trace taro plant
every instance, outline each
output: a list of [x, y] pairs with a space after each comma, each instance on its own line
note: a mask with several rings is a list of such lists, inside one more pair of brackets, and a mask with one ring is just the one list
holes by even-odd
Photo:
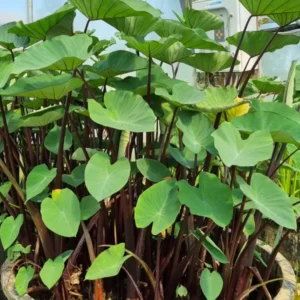
[[[297, 0], [240, 0], [252, 16], [267, 16], [279, 24], [277, 32], [248, 32], [246, 28], [228, 39], [228, 43], [238, 46], [234, 58], [225, 47], [208, 37], [207, 32], [223, 27], [223, 22], [211, 13], [187, 8], [177, 21], [162, 19], [161, 12], [141, 0], [71, 0], [53, 14], [30, 24], [11, 23], [0, 26], [1, 63], [0, 82], [0, 179], [1, 216], [0, 239], [11, 265], [11, 274], [15, 274], [15, 290], [20, 295], [28, 293], [35, 299], [190, 299], [243, 299], [253, 292], [255, 299], [271, 298], [267, 284], [275, 278], [270, 277], [276, 253], [289, 232], [296, 229], [298, 213], [294, 209], [294, 196], [279, 182], [287, 162], [298, 149], [300, 141], [300, 115], [297, 110], [299, 85], [295, 62], [288, 83], [281, 83], [272, 78], [251, 79], [251, 75], [265, 53], [299, 42], [299, 37], [279, 34], [281, 29], [300, 17], [300, 5]], [[288, 229], [264, 267], [256, 261], [256, 240], [263, 228], [262, 217]], [[210, 85], [203, 91], [175, 78], [182, 63], [207, 73]], [[102, 20], [118, 30], [117, 38], [126, 42], [128, 50], [108, 51], [115, 40], [101, 40], [92, 29], [93, 22]], [[256, 61], [247, 78], [242, 74], [237, 86], [229, 86], [240, 50]], [[84, 31], [74, 33], [73, 23], [77, 9], [88, 19]], [[226, 86], [216, 86], [215, 73], [228, 69]], [[170, 77], [164, 70], [165, 65], [172, 70]]]

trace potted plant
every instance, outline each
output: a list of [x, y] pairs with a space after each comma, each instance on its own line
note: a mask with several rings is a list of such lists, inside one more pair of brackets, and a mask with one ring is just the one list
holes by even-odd
[[[239, 51], [245, 51], [254, 61], [253, 72], [264, 54], [299, 42], [299, 37], [279, 34], [280, 29], [300, 17], [300, 6], [297, 1], [240, 0], [252, 17], [267, 15], [279, 24], [277, 32], [248, 32], [247, 28], [227, 40], [238, 47], [234, 57], [220, 44], [208, 37], [205, 32], [223, 27], [223, 22], [211, 13], [187, 8], [177, 21], [162, 19], [161, 12], [141, 0], [71, 0], [53, 14], [30, 24], [10, 23], [0, 27], [1, 62], [0, 85], [0, 137], [1, 215], [0, 239], [8, 257], [2, 276], [2, 285], [8, 285], [15, 276], [12, 287], [18, 295], [35, 299], [162, 299], [243, 299], [256, 292], [254, 299], [271, 298], [267, 284], [276, 280], [271, 274], [284, 235], [265, 261], [257, 265], [256, 260], [263, 260], [257, 250], [257, 237], [263, 229], [262, 218], [271, 220], [290, 231], [296, 230], [297, 218], [293, 200], [278, 184], [276, 176], [286, 161], [287, 145], [295, 145], [298, 152], [300, 116], [294, 105], [294, 71], [286, 85], [267, 78], [251, 80], [251, 73], [234, 87], [230, 84]], [[101, 20], [118, 29], [118, 38], [127, 43], [129, 50], [108, 51], [114, 40], [102, 40], [90, 29], [91, 22]], [[184, 63], [208, 74], [209, 86], [202, 91], [176, 78], [178, 70]], [[76, 9], [88, 19], [84, 32], [74, 32], [73, 25]], [[215, 73], [230, 68], [225, 88], [215, 85]], [[154, 31], [160, 39], [145, 38]], [[264, 96], [275, 95], [273, 101], [264, 101]], [[171, 69], [170, 77], [163, 67]], [[195, 54], [194, 49], [206, 50]]]

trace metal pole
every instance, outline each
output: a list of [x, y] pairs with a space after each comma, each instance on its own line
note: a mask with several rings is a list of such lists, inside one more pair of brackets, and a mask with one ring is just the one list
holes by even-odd
[[27, 0], [27, 21], [28, 23], [32, 23], [33, 21], [33, 0]]

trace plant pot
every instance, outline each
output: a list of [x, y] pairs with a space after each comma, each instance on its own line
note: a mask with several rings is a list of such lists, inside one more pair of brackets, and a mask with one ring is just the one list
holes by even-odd
[[11, 261], [7, 260], [3, 263], [3, 264], [1, 268], [1, 284], [3, 292], [3, 293], [8, 300], [34, 300], [33, 298], [26, 294], [22, 296], [18, 295], [15, 289], [15, 276], [14, 272], [12, 272], [13, 263]]
[[[273, 300], [293, 300], [294, 298], [296, 287], [296, 276], [292, 267], [290, 263], [283, 255], [279, 253], [276, 257], [276, 264], [273, 270], [273, 278], [283, 278], [279, 291]], [[262, 240], [257, 242], [259, 248], [264, 251], [262, 252], [263, 257], [268, 258], [274, 249], [271, 246], [263, 244]]]

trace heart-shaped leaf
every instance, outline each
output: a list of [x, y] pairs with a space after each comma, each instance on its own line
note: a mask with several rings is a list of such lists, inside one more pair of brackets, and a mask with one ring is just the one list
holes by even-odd
[[196, 154], [202, 152], [200, 151], [208, 145], [212, 143], [212, 139], [211, 134], [214, 130], [211, 121], [203, 114], [195, 112], [187, 111], [181, 111], [178, 116], [177, 126], [183, 133], [183, 142], [186, 147], [190, 150]]
[[13, 22], [5, 24], [1, 26], [0, 27], [0, 45], [5, 48], [9, 50], [12, 50], [16, 48], [23, 47], [29, 42], [29, 41], [28, 37], [20, 37], [14, 34], [9, 32], [11, 28], [13, 28], [16, 24], [16, 22]]
[[232, 194], [230, 188], [226, 185], [221, 182], [218, 177], [212, 174], [201, 172], [199, 178], [199, 189], [189, 185], [186, 180], [178, 181], [179, 191], [178, 197], [181, 204], [186, 205], [190, 210], [192, 214], [212, 219], [217, 225], [224, 227], [228, 225], [232, 218], [233, 210], [233, 203]]
[[56, 168], [49, 170], [47, 166], [44, 164], [42, 165], [36, 166], [29, 174], [27, 178], [26, 185], [26, 199], [27, 201], [31, 199], [37, 195], [43, 192], [43, 191], [53, 180], [56, 176], [57, 172]]
[[238, 182], [242, 191], [249, 199], [253, 201], [259, 211], [266, 217], [270, 219], [280, 225], [284, 227], [296, 230], [296, 221], [293, 209], [293, 206], [288, 196], [277, 184], [267, 177], [259, 173], [255, 173], [252, 177], [250, 186], [243, 179], [238, 176]]
[[94, 197], [90, 196], [85, 196], [87, 197], [83, 197], [80, 203], [81, 215], [81, 220], [83, 221], [87, 220], [97, 213], [98, 212], [100, 208], [100, 204]]
[[[61, 127], [55, 125], [48, 133], [45, 139], [44, 144], [46, 149], [55, 154], [58, 154], [59, 144], [61, 133]], [[68, 129], [66, 129], [63, 148], [64, 151], [69, 149], [72, 145], [73, 140], [73, 136], [72, 135]]]
[[273, 141], [271, 135], [267, 132], [256, 132], [249, 136], [247, 140], [242, 139], [239, 132], [233, 124], [228, 122], [224, 122], [212, 135], [214, 139], [216, 149], [217, 149], [221, 158], [225, 165], [229, 167], [234, 165], [243, 167], [256, 165], [258, 162], [270, 159], [273, 149]]
[[54, 261], [52, 259], [48, 259], [44, 265], [40, 272], [40, 277], [43, 283], [50, 289], [55, 285], [62, 275], [64, 268], [64, 261], [62, 256], [58, 256]]
[[76, 188], [77, 187], [81, 185], [84, 181], [84, 174], [86, 166], [87, 165], [84, 164], [77, 166], [72, 172], [71, 174], [63, 174], [62, 178], [63, 182], [64, 182], [71, 186]]
[[87, 165], [85, 172], [85, 178], [86, 186], [88, 190], [93, 197], [99, 201], [103, 200], [109, 197], [115, 193], [121, 190], [126, 184], [128, 180], [130, 173], [130, 164], [127, 158], [122, 158], [117, 161], [114, 165], [111, 165], [110, 158], [106, 153], [102, 152], [98, 152], [91, 158]]
[[88, 107], [91, 119], [95, 122], [101, 125], [121, 130], [136, 132], [150, 132], [154, 131], [155, 115], [149, 106], [140, 95], [135, 95], [131, 92], [123, 91], [112, 91], [105, 94], [104, 103], [106, 107], [105, 108], [94, 100], [89, 100]]
[[92, 71], [102, 76], [107, 78], [116, 76], [139, 70], [148, 68], [148, 60], [132, 53], [124, 50], [115, 51], [110, 53], [105, 60], [100, 61], [93, 65]]
[[13, 33], [19, 36], [29, 37], [36, 41], [45, 40], [47, 36], [47, 33], [69, 14], [74, 12], [76, 8], [72, 5], [68, 4], [65, 4], [54, 13], [44, 18], [38, 20], [32, 23], [25, 24], [21, 21], [17, 23], [14, 27], [9, 30], [10, 33]]
[[[273, 37], [274, 33], [265, 31], [249, 31], [246, 32], [242, 42], [241, 49], [242, 51], [246, 52], [249, 56], [253, 57], [257, 56], [261, 54], [268, 43]], [[294, 45], [300, 43], [300, 37], [293, 35], [276, 35], [270, 46], [268, 47], [267, 52], [273, 52], [284, 47], [288, 45]], [[239, 46], [238, 45], [243, 33], [239, 32], [232, 36], [227, 38], [228, 43], [235, 46]]]
[[155, 94], [163, 98], [168, 101], [177, 106], [189, 105], [198, 103], [205, 100], [205, 94], [202, 92], [191, 86], [186, 83], [179, 83], [175, 85], [174, 84], [173, 89], [171, 94], [164, 88], [158, 88], [155, 90]]
[[58, 195], [54, 198], [47, 198], [42, 201], [41, 208], [41, 212], [42, 218], [46, 226], [52, 231], [59, 235], [66, 237], [75, 237], [78, 231], [81, 219], [80, 210], [80, 204], [78, 199], [72, 191], [68, 189], [58, 190]]
[[69, 1], [84, 15], [90, 20], [97, 20], [114, 18], [118, 17], [139, 16], [143, 15], [146, 16], [151, 15], [158, 18], [161, 14], [160, 10], [155, 9], [147, 3], [142, 1], [132, 0], [72, 0]]
[[17, 238], [19, 234], [21, 226], [22, 226], [24, 218], [22, 214], [21, 214], [15, 219], [11, 216], [6, 218], [3, 222], [0, 229], [0, 237], [4, 250], [5, 250], [10, 247]]
[[158, 161], [153, 159], [141, 159], [137, 160], [137, 167], [144, 177], [153, 182], [158, 182], [163, 180], [167, 177], [171, 177], [171, 173], [169, 169], [164, 165]]
[[137, 228], [145, 228], [153, 222], [152, 230], [152, 234], [156, 235], [165, 230], [174, 223], [179, 212], [180, 208], [180, 203], [178, 200], [177, 195], [176, 180], [166, 180], [156, 184], [152, 186], [142, 193], [138, 200], [134, 215]]
[[22, 296], [23, 295], [27, 292], [28, 286], [34, 275], [34, 271], [33, 267], [29, 266], [27, 267], [22, 266], [18, 271], [15, 281], [15, 287], [18, 294], [18, 295]]
[[56, 76], [49, 74], [43, 74], [30, 77], [23, 77], [18, 79], [15, 84], [4, 90], [0, 90], [0, 95], [6, 96], [27, 97], [31, 97], [38, 98], [59, 100], [63, 97], [69, 92], [80, 87], [82, 83], [81, 79], [77, 78], [73, 78], [70, 74], [64, 74]]
[[204, 269], [201, 274], [200, 281], [200, 285], [203, 292], [207, 300], [216, 300], [220, 294], [223, 288], [223, 280], [220, 274], [216, 271], [210, 272], [209, 269]]
[[84, 280], [94, 280], [111, 277], [118, 275], [124, 263], [130, 256], [125, 256], [125, 243], [120, 243], [122, 244], [115, 245], [104, 251], [98, 256], [92, 264], [87, 273]]

